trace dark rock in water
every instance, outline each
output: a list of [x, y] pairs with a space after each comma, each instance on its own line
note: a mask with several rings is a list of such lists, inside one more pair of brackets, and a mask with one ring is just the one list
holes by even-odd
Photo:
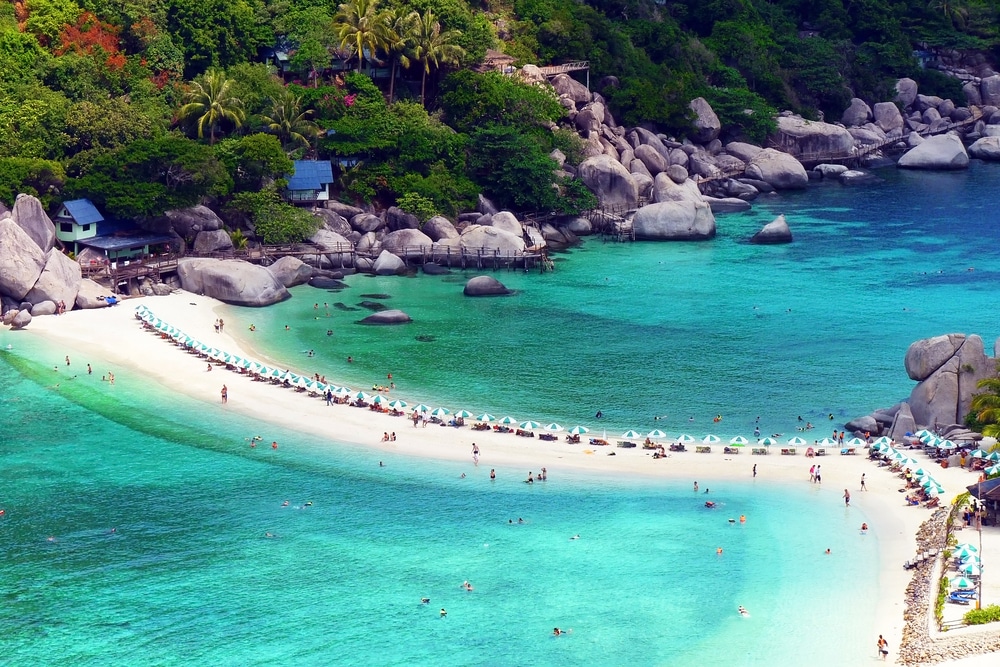
[[452, 273], [450, 269], [441, 266], [433, 262], [429, 262], [424, 264], [422, 268], [424, 273], [428, 275], [447, 275]]
[[405, 312], [395, 309], [381, 311], [360, 320], [359, 324], [389, 325], [402, 324], [411, 322], [412, 320]]
[[508, 295], [513, 293], [496, 279], [490, 276], [476, 276], [468, 281], [464, 289], [465, 296], [485, 296]]
[[342, 302], [338, 302], [334, 304], [335, 308], [342, 311], [351, 312], [357, 311], [360, 309], [348, 306]]
[[382, 293], [375, 293], [373, 294], [361, 294], [360, 296], [367, 299], [379, 299], [383, 300], [392, 298], [391, 295]]
[[380, 312], [385, 310], [388, 308], [383, 304], [372, 301], [361, 301], [358, 305], [363, 308], [376, 312]]
[[436, 337], [432, 335], [422, 334], [415, 337], [415, 340], [428, 343], [436, 341]]
[[343, 289], [348, 287], [348, 285], [340, 280], [334, 278], [320, 277], [314, 277], [308, 281], [308, 284], [313, 287], [323, 289]]
[[750, 242], [753, 244], [782, 244], [792, 242], [792, 235], [788, 226], [784, 215], [782, 214], [774, 220], [766, 225], [751, 238]]

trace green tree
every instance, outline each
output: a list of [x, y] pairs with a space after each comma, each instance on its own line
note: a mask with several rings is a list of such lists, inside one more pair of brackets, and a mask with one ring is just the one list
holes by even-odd
[[68, 155], [88, 150], [105, 151], [114, 150], [134, 141], [152, 138], [155, 128], [152, 119], [144, 110], [133, 107], [127, 98], [116, 98], [93, 102], [85, 101], [74, 104], [68, 111], [65, 131], [66, 137], [66, 151]]
[[246, 118], [242, 101], [233, 94], [233, 81], [226, 78], [226, 74], [221, 70], [208, 70], [200, 81], [192, 81], [190, 89], [184, 98], [185, 104], [178, 110], [178, 119], [184, 123], [189, 123], [196, 128], [198, 138], [203, 138], [206, 127], [209, 132], [210, 144], [214, 144], [216, 129], [225, 123], [233, 124], [238, 129]]
[[286, 155], [278, 138], [273, 135], [261, 133], [255, 133], [244, 137], [221, 140], [215, 147], [215, 156], [225, 165], [233, 179], [235, 190], [259, 190], [292, 171], [294, 162]]
[[348, 48], [358, 59], [358, 72], [361, 72], [365, 51], [369, 52], [372, 59], [377, 58], [378, 52], [385, 51], [390, 41], [389, 14], [378, 9], [378, 0], [351, 0], [340, 5], [334, 19], [334, 26], [342, 47]]
[[3, 154], [8, 157], [25, 157], [57, 159], [62, 157], [65, 138], [64, 129], [70, 103], [62, 93], [38, 84], [11, 87], [5, 94], [0, 94], [0, 144], [3, 148]]
[[301, 146], [307, 148], [311, 146], [313, 140], [319, 136], [320, 129], [310, 118], [314, 111], [302, 109], [301, 98], [286, 92], [282, 97], [274, 100], [272, 111], [262, 119], [268, 131], [276, 135], [279, 139], [282, 146]]
[[331, 67], [332, 53], [338, 42], [338, 36], [329, 13], [324, 6], [308, 6], [291, 12], [280, 18], [278, 25], [280, 30], [290, 38], [296, 45], [289, 62], [291, 68], [305, 80], [312, 81], [314, 87], [318, 87], [321, 73]]
[[226, 67], [255, 58], [259, 47], [273, 43], [273, 31], [256, 15], [262, 9], [258, 0], [167, 0], [166, 31], [183, 47], [185, 58], [185, 76], [192, 77], [214, 67]]
[[538, 126], [561, 119], [566, 112], [550, 89], [524, 83], [513, 77], [494, 72], [480, 74], [467, 70], [461, 70], [450, 74], [443, 80], [440, 99], [442, 108], [450, 125], [460, 132], [470, 132], [486, 124]]
[[0, 200], [12, 205], [18, 194], [30, 194], [39, 198], [47, 209], [67, 178], [61, 162], [32, 158], [0, 157]]
[[464, 54], [464, 50], [454, 42], [462, 35], [459, 31], [451, 30], [442, 32], [441, 25], [435, 18], [432, 12], [428, 9], [421, 15], [414, 12], [411, 19], [413, 27], [410, 43], [410, 51], [412, 58], [423, 65], [421, 89], [421, 104], [426, 106], [426, 79], [433, 69], [439, 69], [442, 65], [457, 63]]
[[414, 28], [412, 18], [412, 13], [407, 13], [401, 9], [390, 10], [387, 17], [388, 27], [385, 46], [387, 54], [390, 60], [390, 78], [389, 101], [390, 105], [394, 101], [395, 85], [397, 67], [408, 69], [410, 65], [410, 60], [407, 54], [408, 46], [412, 38]]
[[470, 176], [498, 206], [516, 211], [555, 211], [559, 206], [555, 174], [558, 164], [549, 156], [540, 143], [517, 127], [492, 125], [481, 128], [472, 134], [468, 162]]
[[241, 192], [234, 196], [230, 204], [230, 209], [243, 213], [249, 217], [260, 240], [266, 244], [279, 244], [301, 242], [314, 234], [321, 224], [320, 219], [303, 209], [287, 204], [273, 191], [266, 190], [258, 192]]
[[28, 11], [28, 15], [25, 25], [26, 31], [36, 36], [43, 45], [52, 46], [58, 44], [58, 37], [64, 26], [75, 24], [77, 19], [82, 12], [81, 7], [73, 0], [26, 0], [25, 6]]
[[48, 53], [42, 48], [36, 38], [30, 34], [20, 32], [15, 25], [0, 27], [0, 89], [13, 84], [23, 84], [36, 82], [41, 78], [49, 57]]
[[193, 206], [207, 196], [224, 196], [232, 189], [232, 181], [225, 167], [216, 159], [212, 148], [181, 136], [167, 135], [156, 139], [135, 141], [114, 151], [95, 156], [79, 156], [70, 163], [70, 171], [76, 175], [67, 182], [66, 191], [70, 197], [88, 197], [100, 208], [115, 216], [125, 218], [141, 218], [157, 216], [168, 210]]
[[976, 386], [983, 391], [974, 395], [971, 404], [971, 410], [979, 423], [983, 425], [982, 434], [989, 437], [1000, 437], [1000, 377], [993, 377], [980, 380]]

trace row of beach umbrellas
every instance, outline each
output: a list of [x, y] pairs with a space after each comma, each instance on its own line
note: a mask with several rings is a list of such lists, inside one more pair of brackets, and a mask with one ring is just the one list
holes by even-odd
[[[977, 549], [974, 545], [968, 543], [964, 543], [956, 546], [953, 551], [953, 555], [957, 560], [959, 565], [958, 569], [961, 574], [966, 575], [979, 577], [982, 573], [982, 562]], [[951, 580], [950, 583], [954, 588], [972, 588], [976, 585], [963, 576]]]

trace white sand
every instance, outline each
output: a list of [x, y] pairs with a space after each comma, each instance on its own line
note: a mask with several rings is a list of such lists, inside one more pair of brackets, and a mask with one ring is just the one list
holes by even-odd
[[[206, 361], [141, 328], [133, 313], [139, 303], [147, 305], [157, 316], [198, 339], [226, 351], [265, 362], [270, 361], [242, 344], [231, 332], [245, 333], [248, 322], [227, 321], [224, 334], [216, 334], [213, 325], [221, 302], [187, 293], [128, 300], [114, 308], [72, 312], [63, 316], [35, 318], [27, 331], [33, 335], [40, 335], [52, 343], [53, 365], [62, 365], [65, 354], [71, 355], [77, 368], [90, 361], [96, 373], [141, 374], [174, 391], [205, 402], [210, 409], [235, 411], [288, 428], [371, 448], [374, 460], [381, 451], [471, 463], [472, 442], [477, 442], [481, 452], [480, 466], [514, 468], [537, 472], [545, 465], [551, 477], [568, 468], [620, 476], [699, 480], [703, 489], [722, 479], [749, 479], [753, 464], [757, 464], [759, 477], [769, 483], [808, 484], [808, 468], [815, 462], [822, 463], [825, 499], [839, 503], [845, 487], [851, 490], [852, 504], [863, 509], [880, 544], [877, 623], [872, 635], [872, 646], [880, 633], [897, 649], [902, 635], [905, 588], [911, 576], [901, 565], [916, 554], [915, 531], [930, 514], [925, 508], [904, 506], [900, 479], [870, 463], [863, 454], [842, 457], [835, 448], [827, 457], [806, 460], [800, 447], [798, 456], [780, 456], [774, 447], [770, 456], [752, 456], [748, 447], [739, 455], [725, 455], [717, 444], [711, 454], [675, 453], [667, 459], [653, 460], [647, 450], [568, 445], [562, 436], [558, 442], [541, 442], [536, 439], [432, 425], [414, 428], [409, 420], [342, 405], [326, 406], [325, 401], [218, 368], [206, 372]], [[934, 474], [948, 491], [941, 501], [949, 501], [977, 478], [967, 471], [951, 468]], [[397, 432], [397, 442], [381, 443], [383, 432]], [[223, 383], [228, 386], [229, 404], [221, 405], [220, 392]], [[866, 473], [868, 492], [858, 490], [862, 473]], [[859, 600], [868, 600], [869, 591], [859, 591]]]

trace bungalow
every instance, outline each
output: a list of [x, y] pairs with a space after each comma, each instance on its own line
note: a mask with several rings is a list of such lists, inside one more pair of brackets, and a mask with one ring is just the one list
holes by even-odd
[[79, 241], [96, 237], [98, 223], [104, 222], [104, 218], [88, 199], [78, 199], [64, 202], [55, 216], [56, 238], [65, 244], [73, 243], [72, 250], [76, 255], [79, 251]]
[[287, 184], [285, 192], [285, 197], [288, 202], [295, 204], [307, 204], [314, 205], [320, 201], [328, 201], [330, 197], [329, 187], [334, 181], [331, 162], [327, 160], [295, 160], [294, 165], [294, 172], [287, 176]]

